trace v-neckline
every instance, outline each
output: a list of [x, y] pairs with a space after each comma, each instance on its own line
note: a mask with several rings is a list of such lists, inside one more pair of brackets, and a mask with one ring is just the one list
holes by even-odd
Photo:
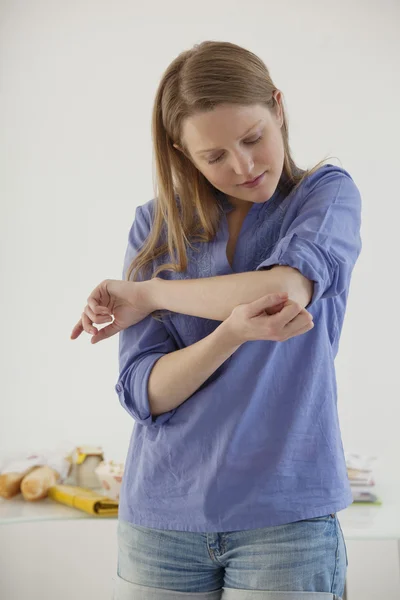
[[[247, 227], [248, 222], [253, 219], [258, 217], [263, 206], [268, 213], [273, 209], [281, 194], [277, 188], [268, 202], [267, 208], [264, 203], [253, 203], [250, 209], [246, 214], [242, 222], [236, 241], [235, 249], [231, 266], [227, 254], [227, 249], [229, 238], [229, 227], [227, 214], [235, 209], [224, 194], [218, 194], [222, 209], [221, 219], [218, 237], [222, 236], [222, 245], [220, 258], [220, 262], [218, 268], [219, 274], [233, 274], [240, 271], [238, 264], [240, 258], [239, 251], [242, 236]], [[246, 257], [243, 258], [245, 262]]]
[[245, 215], [243, 219], [236, 237], [235, 247], [232, 259], [232, 265], [230, 264], [227, 253], [229, 240], [230, 239], [229, 224], [227, 213], [224, 213], [223, 217], [224, 233], [224, 261], [226, 265], [231, 273], [237, 272], [235, 266], [237, 262], [238, 249], [240, 244], [240, 240], [245, 229], [245, 223], [249, 220], [250, 216], [254, 216], [255, 212], [254, 207], [260, 208], [260, 205], [253, 204], [250, 209]]
[[[236, 217], [238, 220], [236, 224], [233, 220], [230, 224], [229, 218], [229, 214], [226, 215], [227, 228], [228, 232], [227, 240], [225, 250], [227, 261], [232, 270], [234, 270], [234, 266], [237, 247], [244, 224], [249, 213], [251, 209], [251, 207], [244, 215], [240, 215]], [[228, 249], [232, 239], [234, 242], [234, 246], [232, 256], [232, 263], [230, 262], [228, 254]], [[229, 229], [232, 228], [232, 231]]]

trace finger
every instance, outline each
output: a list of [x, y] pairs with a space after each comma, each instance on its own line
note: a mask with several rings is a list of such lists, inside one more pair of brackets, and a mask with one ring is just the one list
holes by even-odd
[[94, 323], [99, 324], [103, 324], [113, 319], [112, 318], [108, 313], [107, 315], [95, 314], [88, 305], [87, 305], [84, 310], [84, 311], [87, 315], [93, 324]]
[[83, 328], [87, 333], [95, 335], [99, 331], [93, 325], [91, 320], [89, 318], [85, 312], [83, 312], [81, 317], [82, 321]]
[[301, 329], [305, 327], [313, 327], [313, 320], [312, 316], [308, 313], [302, 312], [294, 319], [285, 326], [282, 330], [282, 335], [284, 336], [289, 335], [290, 337], [295, 334]]
[[313, 321], [313, 316], [308, 313], [304, 313], [303, 311], [299, 314], [283, 328], [283, 333], [285, 336], [286, 332], [295, 332], [304, 327], [308, 327]]
[[285, 305], [286, 304], [282, 302], [282, 303], [274, 305], [275, 306], [269, 307], [262, 312], [266, 313], [268, 315], [272, 315], [277, 313], [281, 311], [284, 307]]
[[83, 329], [82, 323], [80, 319], [73, 329], [70, 336], [70, 339], [76, 339], [82, 333]]
[[114, 335], [120, 331], [121, 329], [117, 326], [115, 324], [115, 320], [113, 323], [107, 326], [102, 329], [96, 334], [91, 338], [91, 344], [95, 344]]
[[312, 322], [305, 326], [300, 328], [296, 330], [292, 330], [292, 332], [288, 335], [284, 337], [286, 338], [282, 341], [285, 341], [293, 337], [296, 337], [305, 333], [309, 331], [314, 328], [314, 323]]
[[313, 316], [304, 309], [302, 309], [295, 317], [284, 326], [284, 329], [289, 327], [292, 326], [292, 328], [298, 328], [304, 326], [313, 321]]
[[285, 293], [273, 293], [263, 296], [256, 300], [248, 304], [251, 317], [257, 315], [268, 308], [276, 305], [286, 301], [289, 294]]
[[[277, 341], [283, 341], [297, 334], [298, 331], [304, 327], [309, 328], [312, 321], [312, 316], [308, 312], [301, 308], [300, 313], [298, 313], [292, 320], [291, 315], [287, 314], [281, 326], [277, 320], [272, 326], [271, 323], [271, 317], [267, 317], [267, 327], [269, 336], [273, 335]], [[282, 314], [282, 310], [280, 314]]]
[[268, 317], [269, 326], [278, 328], [282, 328], [286, 326], [289, 322], [296, 318], [302, 310], [302, 308], [297, 302], [293, 302], [282, 309], [278, 314], [272, 315]]
[[110, 311], [105, 307], [100, 305], [96, 299], [92, 296], [90, 296], [87, 302], [89, 307], [93, 314], [99, 315], [103, 314], [105, 315], [109, 315]]

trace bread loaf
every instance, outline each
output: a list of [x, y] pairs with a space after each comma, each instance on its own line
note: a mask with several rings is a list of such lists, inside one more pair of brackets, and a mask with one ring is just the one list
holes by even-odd
[[35, 469], [35, 467], [31, 467], [22, 472], [11, 472], [0, 475], [0, 496], [7, 499], [11, 498], [19, 494], [21, 490], [21, 484], [24, 478]]
[[48, 466], [42, 466], [36, 468], [30, 473], [23, 478], [21, 485], [21, 491], [25, 500], [34, 501], [47, 497], [49, 488], [57, 484], [60, 477], [59, 473], [50, 467]]

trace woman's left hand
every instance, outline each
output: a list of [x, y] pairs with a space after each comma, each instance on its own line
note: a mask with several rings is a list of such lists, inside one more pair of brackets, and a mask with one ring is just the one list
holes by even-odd
[[[131, 326], [138, 323], [155, 310], [151, 305], [149, 295], [145, 293], [145, 287], [141, 286], [141, 282], [135, 282], [107, 279], [98, 285], [92, 292], [87, 300], [87, 304], [78, 322], [73, 329], [70, 338], [75, 339], [84, 331], [94, 336], [90, 339], [93, 344], [110, 337]], [[109, 322], [114, 316], [114, 321], [99, 331], [92, 323], [101, 324]]]

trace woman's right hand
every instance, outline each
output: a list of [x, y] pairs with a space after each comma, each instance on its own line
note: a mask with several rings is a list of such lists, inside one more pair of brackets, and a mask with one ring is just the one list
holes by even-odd
[[[91, 343], [95, 344], [114, 335], [146, 318], [154, 309], [151, 304], [149, 295], [145, 293], [139, 282], [106, 279], [102, 282], [91, 292], [81, 317], [73, 329], [70, 338], [75, 340], [84, 331], [92, 335]], [[111, 323], [99, 331], [93, 324], [104, 324], [110, 321]]]
[[224, 322], [230, 333], [239, 344], [249, 341], [264, 340], [281, 342], [305, 333], [314, 327], [313, 318], [311, 314], [297, 303], [289, 299], [287, 294], [272, 293], [264, 296], [252, 302], [236, 306], [229, 317]]

